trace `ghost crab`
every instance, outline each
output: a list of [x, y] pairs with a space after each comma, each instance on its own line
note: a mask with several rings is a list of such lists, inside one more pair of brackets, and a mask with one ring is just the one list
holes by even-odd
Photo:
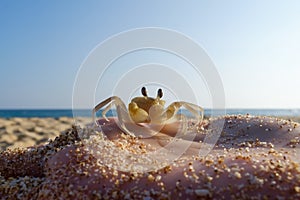
[[141, 92], [143, 96], [141, 97], [136, 97], [132, 99], [128, 106], [128, 111], [126, 108], [125, 104], [119, 97], [115, 96], [110, 97], [95, 106], [92, 112], [94, 122], [96, 122], [95, 119], [96, 112], [105, 107], [102, 113], [102, 117], [108, 121], [110, 120], [106, 117], [106, 113], [110, 110], [112, 106], [115, 106], [116, 108], [118, 120], [117, 122], [120, 128], [126, 133], [130, 135], [135, 136], [127, 125], [130, 124], [134, 126], [134, 130], [139, 131], [146, 131], [139, 128], [145, 125], [153, 125], [157, 127], [157, 124], [161, 129], [164, 125], [176, 122], [174, 121], [185, 119], [185, 116], [181, 114], [177, 114], [180, 108], [183, 107], [187, 109], [197, 120], [198, 123], [202, 122], [204, 114], [204, 109], [197, 105], [190, 103], [182, 101], [175, 102], [171, 103], [168, 107], [164, 108], [165, 101], [161, 99], [163, 95], [162, 89], [158, 89], [156, 98], [148, 97], [147, 91], [145, 87], [142, 87]]

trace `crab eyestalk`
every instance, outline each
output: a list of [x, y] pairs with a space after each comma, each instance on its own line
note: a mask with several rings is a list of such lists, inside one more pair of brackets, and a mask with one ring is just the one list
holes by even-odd
[[157, 93], [157, 98], [162, 98], [163, 94], [162, 89], [159, 89]]
[[144, 87], [142, 87], [141, 92], [144, 97], [148, 97], [146, 88]]

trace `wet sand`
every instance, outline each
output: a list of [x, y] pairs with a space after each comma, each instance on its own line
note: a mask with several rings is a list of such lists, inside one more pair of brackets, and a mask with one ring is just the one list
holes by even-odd
[[[111, 145], [107, 145], [98, 152], [91, 153], [86, 147], [86, 145], [97, 148], [95, 144], [103, 141], [102, 137], [96, 137], [85, 142], [79, 136], [80, 132], [76, 129], [61, 132], [58, 137], [37, 148], [5, 150], [0, 153], [0, 195], [5, 198], [34, 199], [72, 199], [76, 198], [113, 199], [180, 199], [184, 198], [197, 199], [293, 199], [300, 199], [300, 164], [299, 160], [300, 126], [292, 121], [275, 118], [248, 116], [226, 116], [225, 121], [225, 126], [215, 148], [205, 157], [196, 156], [195, 152], [200, 148], [203, 141], [203, 135], [211, 133], [209, 127], [218, 122], [218, 118], [213, 120], [199, 134], [182, 158], [170, 165], [152, 172], [142, 173], [134, 173], [118, 171], [103, 164], [102, 160], [107, 157], [120, 164], [126, 160], [122, 154], [118, 155], [111, 153]], [[119, 148], [123, 150], [129, 150], [143, 156], [149, 145], [156, 146], [164, 146], [164, 142], [171, 137], [167, 135], [159, 136], [152, 139], [135, 139], [122, 134], [114, 122], [103, 124], [103, 132], [110, 132], [107, 136]], [[67, 125], [58, 118], [55, 122], [57, 127], [61, 124]], [[14, 122], [15, 126], [22, 122]]]

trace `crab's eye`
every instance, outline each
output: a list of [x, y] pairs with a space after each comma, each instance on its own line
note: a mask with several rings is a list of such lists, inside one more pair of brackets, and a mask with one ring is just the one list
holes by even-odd
[[143, 96], [147, 97], [147, 95], [148, 97], [147, 92], [145, 87], [142, 87], [141, 92]]
[[157, 93], [157, 97], [162, 98], [163, 94], [162, 89], [159, 89]]

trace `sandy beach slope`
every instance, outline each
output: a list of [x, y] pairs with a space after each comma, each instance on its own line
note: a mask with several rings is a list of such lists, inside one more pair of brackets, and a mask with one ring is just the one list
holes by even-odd
[[[0, 118], [0, 151], [9, 148], [13, 149], [18, 147], [22, 148], [27, 147], [44, 144], [51, 139], [52, 140], [62, 132], [67, 130], [71, 128], [73, 123], [74, 123], [74, 119], [69, 117], [62, 117], [58, 118]], [[90, 122], [90, 118], [77, 118], [79, 123], [86, 124]], [[280, 117], [286, 119], [290, 119], [296, 122], [300, 122], [300, 117]]]
[[[300, 199], [300, 171], [299, 150], [300, 124], [293, 121], [267, 117], [244, 115], [233, 115], [208, 120], [207, 124], [201, 125], [202, 129], [197, 129], [196, 136], [180, 158], [162, 168], [158, 168], [149, 172], [140, 172], [132, 171], [135, 167], [135, 156], [124, 156], [127, 151], [148, 163], [146, 167], [162, 164], [146, 157], [154, 150], [163, 148], [173, 137], [172, 132], [160, 133], [154, 137], [146, 138], [132, 137], [123, 133], [113, 118], [108, 121], [101, 119], [97, 122], [101, 125], [102, 133], [97, 129], [74, 127], [68, 131], [62, 131], [54, 140], [44, 143], [42, 138], [36, 139], [35, 135], [48, 135], [43, 138], [55, 136], [46, 130], [59, 131], [69, 127], [72, 123], [72, 119], [68, 118], [51, 119], [22, 119], [14, 118], [7, 120], [2, 118], [1, 131], [6, 133], [6, 136], [17, 135], [11, 149], [0, 152], [0, 197], [7, 199], [127, 199], [251, 199]], [[207, 144], [203, 136], [214, 136], [217, 130], [216, 125], [225, 120], [221, 135], [216, 144], [209, 154], [204, 157], [198, 154], [203, 144]], [[40, 142], [41, 146], [30, 148], [13, 148], [18, 141], [27, 141], [23, 138], [31, 138], [32, 144]], [[178, 149], [182, 149], [189, 139], [179, 138]], [[113, 162], [105, 163], [105, 159]], [[36, 127], [42, 127], [38, 132]], [[87, 133], [84, 138], [82, 133]], [[123, 170], [118, 170], [121, 165]], [[30, 132], [34, 136], [29, 136]]]
[[[0, 150], [4, 150], [8, 148], [14, 148], [18, 147], [22, 148], [31, 146], [45, 144], [48, 140], [53, 139], [57, 136], [63, 131], [65, 131], [71, 128], [74, 122], [74, 118], [64, 117], [58, 118], [0, 118]], [[88, 121], [88, 118], [80, 118], [80, 122]]]

